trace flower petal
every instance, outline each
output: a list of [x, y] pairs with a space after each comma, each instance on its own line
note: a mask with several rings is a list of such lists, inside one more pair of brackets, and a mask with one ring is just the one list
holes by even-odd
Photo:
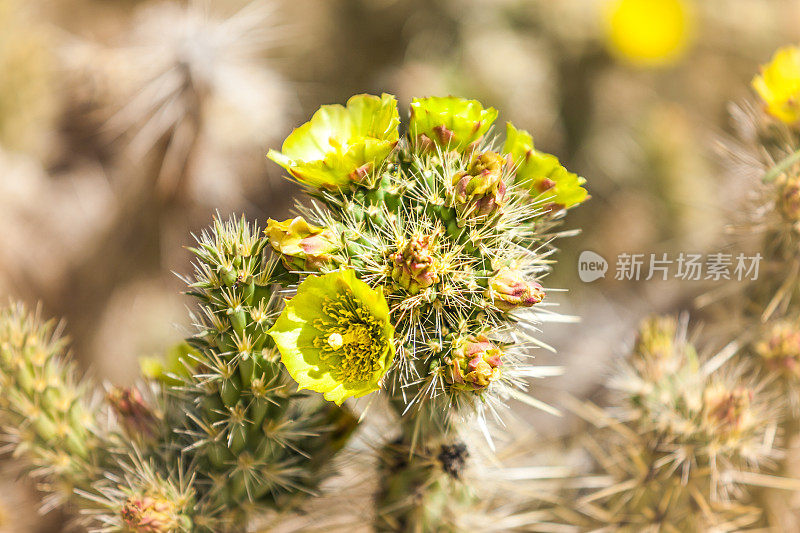
[[569, 208], [582, 202], [588, 198], [588, 192], [581, 186], [587, 181], [563, 167], [557, 158], [553, 155], [538, 151], [534, 148], [532, 136], [526, 131], [515, 128], [511, 123], [507, 123], [506, 141], [504, 147], [504, 152], [510, 154], [517, 168], [515, 174], [515, 181], [529, 189], [533, 196], [545, 199], [564, 208]]
[[491, 108], [484, 109], [482, 104], [476, 100], [452, 97], [442, 97], [416, 98], [412, 100], [409, 130], [413, 140], [417, 141], [420, 136], [424, 135], [443, 149], [462, 151], [474, 142], [478, 140], [490, 129], [498, 114], [497, 109]]
[[299, 182], [311, 187], [335, 190], [345, 188], [361, 177], [358, 172], [363, 166], [376, 167], [391, 153], [399, 139], [399, 116], [395, 97], [385, 93], [381, 97], [363, 94], [354, 96], [347, 102], [347, 106], [336, 105], [324, 105], [313, 115], [310, 121], [295, 129], [284, 141], [281, 152], [270, 151], [268, 157], [283, 167]]

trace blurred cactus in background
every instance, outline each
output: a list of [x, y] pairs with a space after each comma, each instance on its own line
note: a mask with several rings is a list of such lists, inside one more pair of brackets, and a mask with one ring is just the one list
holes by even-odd
[[[206, 220], [209, 209], [230, 210], [248, 204], [267, 208], [272, 201], [264, 193], [277, 186], [264, 179], [263, 146], [282, 132], [292, 103], [286, 79], [278, 73], [269, 55], [288, 36], [275, 15], [275, 4], [267, 1], [205, 5], [201, 2], [124, 3], [129, 13], [111, 25], [115, 31], [74, 34], [63, 31], [35, 31], [21, 39], [0, 43], [0, 54], [9, 56], [32, 40], [30, 55], [42, 47], [43, 59], [20, 57], [25, 67], [8, 65], [11, 76], [1, 76], [16, 98], [53, 109], [47, 123], [11, 97], [0, 98], [0, 105], [24, 112], [27, 121], [59, 134], [49, 151], [41, 159], [42, 170], [28, 178], [3, 180], [3, 191], [15, 219], [30, 220], [29, 238], [35, 252], [48, 255], [47, 268], [29, 268], [25, 261], [9, 261], [7, 277], [15, 281], [15, 295], [32, 298], [38, 293], [49, 312], [69, 319], [80, 357], [106, 351], [102, 344], [115, 335], [113, 321], [118, 319], [121, 294], [155, 282], [162, 291], [140, 300], [141, 304], [178, 313], [180, 305], [172, 295], [174, 284], [170, 271], [186, 260], [180, 245], [185, 234]], [[135, 350], [157, 350], [160, 343], [177, 336], [167, 327], [159, 333], [135, 339], [137, 346], [115, 348], [125, 361], [101, 369], [119, 379], [135, 369]], [[22, 13], [38, 10], [36, 4], [23, 9], [8, 1], [9, 26], [21, 26]], [[17, 149], [27, 133], [21, 126], [12, 126], [10, 142], [0, 141], [3, 151]], [[50, 93], [39, 97], [39, 90], [14, 81], [34, 68], [37, 78], [30, 82], [50, 86]], [[138, 261], [122, 259], [131, 252]], [[25, 202], [34, 195], [40, 202]]]
[[55, 69], [55, 58], [52, 50], [53, 34], [36, 16], [40, 6], [16, 0], [3, 0], [0, 4], [0, 98], [0, 145], [7, 149], [41, 155], [48, 146], [48, 136], [55, 120], [57, 107], [56, 100], [50, 91]]
[[64, 343], [53, 322], [43, 323], [38, 313], [30, 314], [20, 305], [3, 308], [0, 318], [0, 348], [2, 357], [0, 375], [3, 393], [1, 401], [3, 423], [10, 428], [7, 438], [15, 455], [28, 464], [44, 489], [51, 493], [54, 498], [68, 499], [75, 488], [88, 489], [99, 468], [96, 455], [102, 444], [96, 420], [97, 405], [92, 398], [92, 391], [78, 381], [73, 367], [63, 359]]
[[778, 427], [784, 400], [773, 389], [768, 379], [747, 376], [747, 369], [731, 360], [737, 350], [730, 345], [709, 357], [699, 357], [687, 336], [686, 325], [668, 317], [655, 317], [643, 322], [631, 356], [609, 385], [617, 393], [612, 408], [605, 412], [593, 404], [574, 402], [573, 409], [594, 427], [593, 431], [579, 440], [599, 469], [597, 474], [608, 480], [606, 484], [581, 494], [565, 496], [563, 506], [553, 508], [554, 520], [588, 530], [607, 528], [624, 531], [736, 531], [765, 523], [765, 518], [749, 486], [774, 487], [784, 483], [792, 487], [795, 483], [773, 475], [781, 454]]

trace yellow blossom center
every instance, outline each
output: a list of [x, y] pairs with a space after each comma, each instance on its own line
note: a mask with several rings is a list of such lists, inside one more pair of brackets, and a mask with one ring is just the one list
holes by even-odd
[[317, 320], [315, 326], [323, 333], [314, 340], [315, 347], [320, 348], [320, 359], [330, 367], [330, 371], [338, 381], [351, 383], [369, 380], [377, 372], [381, 370], [381, 359], [386, 350], [388, 342], [380, 321], [364, 306], [354, 301], [350, 295], [341, 295], [333, 299], [328, 299], [323, 303], [324, 319]]

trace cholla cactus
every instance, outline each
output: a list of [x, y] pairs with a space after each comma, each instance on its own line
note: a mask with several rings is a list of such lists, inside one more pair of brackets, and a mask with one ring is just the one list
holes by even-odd
[[97, 531], [151, 533], [183, 531], [243, 531], [252, 517], [270, 508], [287, 509], [311, 492], [332, 467], [331, 457], [343, 446], [356, 423], [348, 411], [298, 393], [272, 346], [266, 331], [273, 325], [280, 300], [273, 284], [280, 279], [274, 260], [267, 259], [268, 237], [241, 219], [216, 223], [210, 232], [203, 232], [194, 251], [198, 259], [189, 292], [200, 300], [197, 334], [190, 339], [193, 348], [182, 348], [175, 353], [182, 367], [150, 372], [159, 378], [146, 387], [108, 389], [105, 409], [89, 383], [76, 381], [72, 366], [63, 360], [63, 344], [51, 323], [45, 324], [18, 305], [0, 312], [0, 419], [7, 428], [8, 448], [29, 467], [43, 489], [54, 494], [49, 507], [70, 500], [78, 504]]
[[[157, 404], [148, 404], [140, 394], [120, 389], [109, 393], [108, 409], [104, 408], [90, 382], [77, 379], [74, 366], [64, 355], [66, 343], [60, 335], [61, 331], [53, 322], [42, 322], [39, 311], [30, 313], [19, 303], [0, 310], [0, 388], [3, 392], [0, 402], [0, 420], [8, 449], [22, 468], [28, 470], [40, 489], [48, 494], [42, 507], [45, 512], [67, 502], [82, 509], [93, 526], [103, 527], [99, 531], [140, 532], [178, 531], [171, 527], [156, 528], [170, 513], [161, 500], [166, 493], [145, 492], [135, 493], [137, 489], [145, 490], [145, 484], [114, 482], [108, 480], [157, 479], [135, 447], [147, 443], [146, 456], [165, 469], [174, 459], [171, 446], [162, 446], [156, 439], [169, 433], [163, 419], [154, 415]], [[122, 504], [109, 513], [110, 496], [128, 491], [126, 498], [142, 497], [126, 507]], [[103, 423], [105, 410], [116, 411], [121, 425]], [[147, 442], [139, 432], [145, 429], [151, 430]], [[115, 519], [119, 527], [110, 527]], [[128, 464], [131, 456], [137, 462]]]
[[795, 363], [797, 349], [798, 291], [800, 279], [800, 140], [797, 103], [800, 94], [800, 47], [790, 46], [778, 50], [772, 59], [751, 82], [762, 101], [761, 106], [748, 106], [734, 111], [739, 138], [737, 150], [730, 153], [731, 158], [749, 165], [746, 169], [758, 182], [754, 184], [756, 202], [744, 227], [760, 237], [758, 252], [765, 260], [758, 278], [737, 294], [743, 320], [753, 322], [752, 334], [748, 335], [747, 360], [754, 368], [771, 376], [788, 399], [787, 409], [783, 414], [789, 439], [796, 433], [793, 420], [797, 420], [798, 398]]
[[196, 331], [164, 364], [146, 362], [150, 382], [136, 388], [107, 388], [105, 409], [92, 401], [91, 384], [75, 382], [47, 328], [15, 308], [0, 317], [0, 381], [4, 389], [2, 411], [14, 429], [14, 450], [26, 456], [42, 480], [75, 496], [90, 523], [101, 532], [247, 531], [269, 509], [284, 513], [300, 507], [336, 467], [335, 457], [357, 425], [344, 401], [382, 391], [397, 418], [398, 437], [378, 445], [377, 531], [462, 531], [469, 528], [470, 509], [488, 507], [464, 480], [476, 435], [484, 434], [492, 447], [486, 418], [512, 398], [549, 408], [525, 394], [525, 378], [552, 375], [554, 369], [526, 364], [538, 323], [553, 315], [542, 308], [545, 291], [539, 283], [550, 267], [552, 229], [568, 209], [587, 199], [582, 179], [564, 169], [555, 157], [535, 150], [531, 136], [509, 125], [505, 146], [499, 150], [488, 136], [497, 112], [476, 102], [451, 97], [419, 99], [413, 102], [408, 134], [401, 138], [396, 100], [387, 95], [353, 97], [346, 106], [325, 106], [286, 139], [282, 153], [270, 153], [318, 202], [287, 222], [269, 220], [265, 230], [242, 219], [217, 220], [196, 239], [194, 275], [184, 278], [199, 307], [193, 315]]
[[[631, 359], [611, 383], [621, 393], [615, 409], [605, 412], [587, 403], [575, 409], [598, 428], [598, 435], [585, 442], [601, 473], [611, 478], [609, 484], [580, 498], [575, 506], [555, 506], [554, 513], [560, 522], [585, 527], [637, 531], [729, 531], [760, 528], [787, 531], [797, 529], [796, 505], [789, 496], [798, 489], [793, 453], [798, 432], [798, 388], [796, 364], [799, 356], [798, 307], [800, 204], [800, 143], [797, 101], [800, 96], [800, 53], [795, 46], [779, 50], [752, 85], [764, 101], [762, 109], [735, 110], [745, 154], [738, 150], [730, 154], [732, 161], [748, 165], [747, 172], [761, 181], [753, 186], [759, 203], [748, 211], [747, 227], [764, 232], [756, 252], [766, 260], [755, 280], [734, 293], [737, 299], [724, 307], [726, 323], [717, 329], [731, 335], [728, 323], [732, 314], [743, 322], [732, 343], [711, 358], [700, 358], [686, 338], [686, 325], [662, 317], [643, 324]], [[777, 447], [785, 442], [786, 452]]]
[[[268, 224], [272, 247], [294, 274], [323, 274], [300, 283], [297, 302], [290, 303], [273, 334], [287, 367], [321, 358], [323, 365], [344, 376], [351, 341], [316, 325], [322, 320], [345, 320], [333, 302], [341, 291], [351, 295], [345, 304], [369, 324], [372, 317], [387, 317], [373, 302], [385, 301], [391, 314], [391, 331], [382, 332], [380, 345], [392, 344], [393, 365], [375, 358], [374, 375], [402, 405], [401, 412], [413, 408], [427, 409], [426, 403], [442, 395], [454, 406], [477, 407], [476, 399], [502, 396], [516, 378], [519, 355], [510, 338], [515, 333], [526, 340], [535, 314], [525, 311], [544, 299], [544, 289], [534, 280], [548, 270], [544, 256], [530, 250], [543, 242], [538, 226], [587, 198], [581, 179], [563, 169], [554, 157], [534, 150], [530, 135], [510, 127], [505, 149], [496, 152], [485, 136], [498, 113], [475, 102], [450, 97], [413, 100], [408, 135], [401, 140], [398, 132], [399, 116], [393, 96], [380, 96], [354, 96], [346, 106], [323, 106], [310, 121], [293, 132], [280, 151], [269, 154], [325, 206], [302, 210], [306, 218]], [[453, 348], [475, 338], [494, 341], [493, 357], [497, 386], [468, 389], [453, 386], [453, 361], [459, 357]], [[312, 342], [298, 342], [304, 324], [313, 324], [320, 336]], [[335, 378], [323, 387], [354, 381]]]
[[760, 105], [747, 104], [733, 109], [734, 124], [739, 138], [730, 145], [726, 155], [741, 173], [753, 178], [753, 202], [748, 208], [741, 228], [760, 237], [758, 251], [765, 260], [760, 272], [765, 273], [747, 288], [745, 313], [759, 313], [761, 322], [793, 315], [789, 309], [797, 305], [798, 272], [800, 272], [800, 255], [797, 250], [800, 239], [800, 141], [795, 115], [797, 110], [796, 100], [800, 97], [800, 61], [800, 47], [788, 47], [778, 51], [770, 63], [762, 67], [762, 71], [751, 83], [762, 100]]
[[188, 426], [184, 443], [195, 474], [199, 501], [209, 507], [223, 509], [233, 526], [240, 527], [247, 519], [246, 510], [256, 503], [263, 505], [288, 504], [292, 497], [312, 490], [329, 465], [329, 460], [355, 425], [347, 412], [318, 402], [301, 400], [266, 333], [275, 321], [280, 300], [274, 284], [279, 280], [275, 262], [264, 255], [268, 240], [257, 227], [242, 220], [232, 219], [226, 222], [216, 220], [211, 231], [202, 233], [193, 251], [197, 257], [194, 279], [188, 279], [190, 292], [201, 303], [197, 319], [198, 333], [189, 340], [196, 350], [183, 359], [190, 372], [185, 385], [171, 387], [188, 414]]
[[271, 332], [286, 368], [301, 387], [320, 392], [337, 403], [381, 389], [401, 419], [401, 437], [383, 448], [379, 460], [385, 474], [378, 497], [379, 530], [446, 531], [455, 523], [443, 509], [460, 468], [449, 468], [440, 459], [459, 449], [462, 463], [469, 453], [458, 435], [486, 433], [485, 412], [493, 412], [511, 398], [525, 399], [523, 378], [538, 373], [524, 362], [535, 344], [535, 322], [549, 315], [540, 307], [546, 293], [538, 281], [549, 269], [549, 230], [568, 209], [587, 199], [583, 179], [567, 171], [554, 156], [537, 151], [530, 135], [509, 125], [502, 150], [489, 135], [498, 112], [477, 102], [454, 97], [413, 99], [406, 136], [399, 133], [400, 118], [394, 96], [355, 95], [345, 106], [326, 105], [287, 138], [281, 152], [271, 151], [269, 157], [281, 165], [318, 203], [301, 209], [302, 218], [268, 224], [271, 246], [288, 270], [301, 281]]
[[554, 513], [566, 523], [595, 528], [610, 527], [625, 531], [731, 531], [759, 523], [764, 518], [745, 485], [779, 484], [781, 479], [768, 475], [780, 456], [775, 441], [782, 403], [766, 382], [746, 377], [745, 369], [730, 360], [736, 351], [729, 346], [710, 358], [700, 358], [686, 338], [686, 324], [659, 317], [643, 322], [632, 356], [611, 384], [623, 394], [619, 399], [625, 409], [605, 412], [589, 404], [577, 405], [575, 410], [598, 428], [596, 434], [587, 439], [587, 449], [595, 458], [603, 474], [610, 478], [610, 484], [580, 497], [573, 508], [555, 508]]

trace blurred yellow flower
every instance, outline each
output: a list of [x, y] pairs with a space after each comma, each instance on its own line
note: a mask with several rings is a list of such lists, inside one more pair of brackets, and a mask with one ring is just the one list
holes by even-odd
[[800, 48], [796, 46], [790, 46], [779, 49], [774, 55], [769, 64], [762, 66], [761, 73], [753, 79], [752, 86], [764, 101], [768, 112], [776, 118], [786, 123], [792, 124], [800, 122]]
[[691, 6], [686, 0], [613, 0], [607, 5], [606, 22], [606, 42], [611, 52], [618, 57], [633, 64], [641, 66], [660, 66], [674, 63], [682, 54], [689, 43], [692, 25]]

